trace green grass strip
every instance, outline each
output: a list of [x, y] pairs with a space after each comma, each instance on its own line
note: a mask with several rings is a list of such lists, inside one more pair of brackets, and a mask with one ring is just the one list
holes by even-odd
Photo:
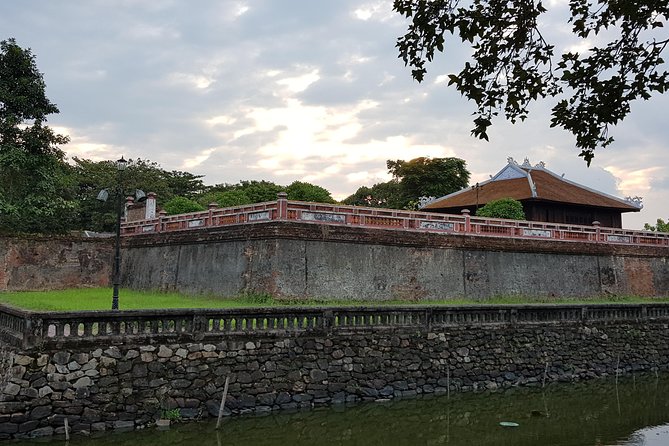
[[[151, 291], [141, 291], [121, 289], [119, 293], [119, 306], [121, 310], [138, 309], [218, 308], [232, 308], [298, 305], [304, 306], [315, 305], [350, 306], [356, 305], [377, 306], [400, 305], [477, 305], [531, 304], [542, 303], [567, 304], [625, 303], [650, 303], [669, 302], [669, 297], [657, 298], [646, 298], [630, 296], [615, 296], [584, 298], [555, 298], [551, 297], [535, 298], [524, 296], [500, 296], [487, 299], [457, 299], [410, 301], [389, 300], [385, 301], [344, 300], [319, 298], [301, 299], [281, 299], [262, 294], [251, 294], [232, 297], [210, 296], [192, 296], [176, 293], [166, 293]], [[0, 292], [0, 302], [24, 309], [39, 311], [111, 310], [112, 288], [86, 288], [51, 291], [27, 292]]]

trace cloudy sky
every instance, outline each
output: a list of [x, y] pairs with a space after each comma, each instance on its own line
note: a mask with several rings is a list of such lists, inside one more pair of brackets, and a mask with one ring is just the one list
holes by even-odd
[[[47, 95], [61, 110], [48, 123], [72, 140], [64, 149], [68, 155], [96, 160], [140, 157], [155, 161], [168, 170], [183, 170], [202, 175], [206, 184], [233, 183], [246, 179], [263, 179], [286, 185], [298, 179], [323, 186], [341, 200], [360, 186], [388, 180], [385, 160], [455, 156], [465, 159], [475, 183], [502, 169], [508, 157], [546, 163], [548, 168], [574, 181], [617, 196], [643, 196], [643, 212], [624, 216], [624, 227], [639, 228], [645, 223], [669, 217], [668, 96], [632, 105], [632, 116], [611, 131], [617, 142], [598, 152], [589, 170], [578, 154], [572, 135], [548, 126], [551, 103], [536, 104], [526, 123], [511, 125], [502, 120], [495, 122], [487, 142], [470, 137], [471, 114], [476, 108], [445, 85], [446, 74], [458, 71], [468, 49], [453, 44], [430, 66], [424, 83], [415, 83], [394, 49], [396, 38], [404, 33], [406, 22], [391, 10], [392, 1], [364, 0], [197, 0], [26, 0], [0, 2], [0, 39], [15, 37], [19, 46], [32, 48], [47, 85]], [[580, 44], [571, 40], [566, 22], [567, 0], [549, 0], [544, 33], [560, 50]]]

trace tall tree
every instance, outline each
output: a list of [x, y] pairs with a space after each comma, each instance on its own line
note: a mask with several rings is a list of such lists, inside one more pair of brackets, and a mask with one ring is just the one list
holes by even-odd
[[355, 193], [346, 198], [342, 201], [344, 204], [380, 208], [401, 209], [406, 205], [399, 182], [395, 180], [390, 181], [375, 184], [371, 187], [363, 186], [357, 189]]
[[295, 181], [287, 186], [285, 190], [287, 194], [288, 199], [292, 200], [313, 202], [326, 203], [335, 203], [335, 201], [332, 197], [329, 191], [322, 187], [305, 182]]
[[449, 84], [477, 105], [472, 135], [488, 140], [487, 131], [494, 117], [501, 112], [512, 122], [527, 118], [529, 104], [539, 98], [554, 97], [558, 99], [552, 110], [551, 126], [559, 126], [574, 134], [581, 155], [589, 165], [596, 149], [613, 143], [608, 128], [623, 120], [630, 113], [630, 103], [637, 99], [649, 99], [653, 93], [663, 93], [669, 85], [668, 73], [662, 69], [663, 61], [661, 55], [669, 42], [657, 29], [663, 28], [669, 14], [669, 3], [665, 0], [569, 0], [571, 30], [576, 37], [589, 46], [599, 40], [605, 43], [580, 53], [567, 49], [556, 57], [554, 45], [546, 40], [540, 29], [547, 9], [540, 0], [394, 0], [394, 10], [411, 20], [407, 33], [398, 39], [399, 56], [412, 68], [412, 76], [420, 83], [426, 74], [426, 62], [432, 61], [436, 52], [443, 52], [448, 34], [457, 35], [461, 41], [472, 48], [471, 59], [458, 74], [451, 74]]
[[44, 80], [36, 65], [35, 58], [30, 49], [22, 49], [13, 38], [0, 42], [0, 229], [4, 232], [65, 232], [76, 215], [77, 205], [73, 199], [74, 188], [69, 175], [69, 169], [64, 160], [64, 152], [58, 147], [69, 142], [67, 137], [55, 133], [46, 123], [48, 115], [59, 113], [58, 108], [46, 97]]
[[460, 190], [468, 185], [470, 174], [466, 167], [466, 161], [455, 157], [443, 158], [437, 158], [419, 157], [409, 161], [399, 160], [387, 160], [387, 167], [389, 171], [400, 185], [405, 207], [411, 202], [417, 202], [420, 197], [439, 197]]
[[[95, 199], [101, 189], [114, 187], [118, 180], [116, 166], [113, 161], [94, 161], [73, 157], [74, 165], [75, 179], [77, 186], [77, 198], [80, 207], [79, 218], [76, 224], [77, 229], [88, 229], [100, 231], [112, 231], [115, 224], [115, 215], [114, 200], [109, 200], [105, 203], [101, 203]], [[177, 196], [193, 199], [205, 189], [201, 177], [187, 172], [175, 171], [170, 172], [162, 169], [158, 163], [143, 159], [129, 160], [127, 169], [123, 173], [123, 181], [124, 193], [131, 194], [137, 189], [142, 189], [145, 193], [153, 192], [157, 193], [159, 206]]]

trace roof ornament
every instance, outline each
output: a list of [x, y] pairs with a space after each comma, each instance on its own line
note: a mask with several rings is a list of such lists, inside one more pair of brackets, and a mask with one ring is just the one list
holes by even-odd
[[632, 197], [628, 195], [625, 199], [625, 201], [638, 208], [640, 209], [644, 208], [642, 203], [643, 197], [637, 196]]
[[533, 167], [532, 166], [528, 158], [526, 157], [523, 162], [522, 167], [529, 168]]
[[418, 200], [419, 200], [418, 208], [421, 209], [429, 204], [434, 201], [435, 201], [436, 198], [433, 196], [428, 196], [430, 197], [425, 196], [421, 196]]
[[518, 164], [514, 159], [513, 157], [507, 157], [507, 160], [508, 164], [514, 165], [518, 165]]
[[534, 166], [536, 168], [543, 168], [541, 169], [545, 168], [546, 164], [544, 161], [541, 161]]

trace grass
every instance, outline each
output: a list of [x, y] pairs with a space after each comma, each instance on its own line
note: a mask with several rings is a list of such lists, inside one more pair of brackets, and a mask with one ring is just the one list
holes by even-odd
[[[484, 300], [464, 299], [455, 299], [431, 301], [371, 301], [320, 299], [278, 299], [262, 294], [251, 294], [234, 297], [204, 296], [190, 296], [181, 294], [121, 289], [119, 293], [119, 305], [121, 310], [136, 309], [199, 308], [233, 308], [296, 305], [377, 305], [411, 305], [415, 304], [452, 305], [493, 304], [497, 305], [512, 304], [545, 303], [565, 304], [590, 303], [646, 303], [669, 302], [669, 298], [646, 298], [630, 296], [616, 296], [585, 298], [556, 298], [552, 297], [534, 298], [523, 296], [499, 296]], [[109, 310], [111, 306], [112, 289], [108, 288], [86, 288], [52, 291], [28, 292], [0, 292], [0, 303], [5, 303], [20, 308], [38, 311], [69, 311], [92, 310]]]

